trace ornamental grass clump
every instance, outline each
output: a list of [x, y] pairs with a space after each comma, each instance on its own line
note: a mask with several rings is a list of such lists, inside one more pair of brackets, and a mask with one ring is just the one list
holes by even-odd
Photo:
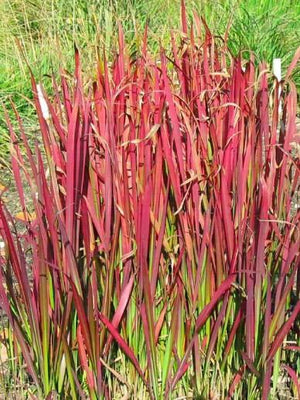
[[7, 345], [15, 357], [15, 368], [22, 374], [25, 366], [31, 398], [92, 399], [168, 399], [183, 398], [216, 399], [270, 399], [286, 384], [287, 393], [295, 397], [300, 394], [297, 374], [299, 345], [299, 214], [295, 201], [299, 187], [299, 155], [296, 151], [296, 88], [290, 77], [300, 57], [299, 48], [282, 82], [277, 82], [265, 64], [256, 65], [253, 54], [248, 62], [230, 56], [225, 41], [213, 37], [205, 23], [195, 14], [193, 25], [189, 30], [182, 3], [182, 36], [172, 36], [173, 53], [167, 56], [162, 48], [158, 61], [147, 52], [147, 29], [140, 56], [133, 60], [128, 57], [121, 26], [119, 30], [119, 51], [110, 65], [104, 55], [99, 59], [96, 79], [92, 83], [83, 81], [79, 55], [76, 50], [74, 78], [62, 70], [60, 83], [53, 81], [53, 95], [50, 99], [31, 77], [42, 142], [31, 147], [16, 108], [18, 132], [5, 114], [11, 138], [11, 162], [20, 205], [17, 215], [10, 213], [4, 199], [0, 204], [0, 233], [6, 249], [1, 252], [0, 289], [1, 306], [6, 314], [13, 339]]

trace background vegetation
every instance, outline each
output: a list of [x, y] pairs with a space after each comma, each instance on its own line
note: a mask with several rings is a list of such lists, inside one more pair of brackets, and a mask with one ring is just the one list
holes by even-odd
[[[143, 29], [148, 20], [150, 41], [152, 50], [158, 50], [160, 41], [166, 47], [170, 46], [169, 29], [178, 29], [180, 16], [180, 0], [65, 0], [2, 0], [0, 4], [0, 95], [1, 99], [11, 96], [30, 96], [31, 89], [24, 61], [16, 44], [16, 38], [20, 41], [26, 56], [36, 76], [40, 78], [45, 74], [50, 74], [63, 64], [67, 67], [73, 66], [74, 42], [78, 46], [83, 56], [83, 66], [86, 73], [93, 74], [96, 48], [105, 46], [107, 50], [111, 50], [116, 42], [116, 22], [122, 21], [127, 42], [133, 53], [137, 50]], [[242, 49], [254, 51], [258, 59], [263, 59], [271, 63], [274, 57], [282, 57], [284, 68], [288, 65], [299, 43], [300, 37], [300, 2], [291, 0], [276, 1], [272, 0], [226, 0], [215, 2], [205, 0], [199, 1], [187, 1], [187, 11], [192, 20], [192, 10], [196, 10], [200, 15], [204, 17], [213, 33], [223, 35], [229, 20], [231, 24], [229, 39], [229, 47], [235, 54]], [[25, 103], [19, 97], [18, 102], [19, 107], [27, 108]]]
[[[143, 30], [147, 20], [149, 24], [149, 35], [150, 47], [153, 52], [158, 51], [160, 44], [170, 49], [169, 30], [179, 28], [180, 12], [180, 0], [20, 0], [1, 0], [0, 5], [0, 102], [7, 102], [9, 98], [13, 99], [28, 129], [34, 137], [36, 130], [36, 121], [33, 110], [28, 104], [28, 98], [32, 98], [30, 81], [24, 61], [24, 54], [37, 79], [42, 80], [46, 88], [51, 89], [50, 80], [46, 77], [57, 72], [62, 65], [69, 70], [73, 68], [74, 42], [81, 51], [83, 63], [83, 70], [86, 76], [93, 77], [97, 49], [105, 47], [110, 58], [116, 45], [116, 26], [119, 20], [123, 24], [126, 40], [132, 55], [139, 49]], [[204, 17], [213, 33], [223, 35], [230, 22], [229, 47], [235, 55], [241, 50], [253, 50], [259, 60], [265, 59], [270, 65], [274, 57], [281, 57], [283, 61], [283, 70], [287, 67], [299, 43], [300, 37], [300, 2], [296, 0], [249, 0], [198, 1], [189, 0], [186, 6], [189, 17], [192, 21], [192, 10], [196, 10], [200, 15]], [[7, 166], [8, 140], [2, 110], [0, 110], [0, 164]], [[294, 73], [298, 89], [300, 84], [299, 67]], [[21, 51], [16, 39], [22, 47]]]

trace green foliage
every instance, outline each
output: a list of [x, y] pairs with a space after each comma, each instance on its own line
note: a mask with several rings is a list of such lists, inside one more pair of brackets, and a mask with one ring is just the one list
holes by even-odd
[[[65, 0], [26, 1], [22, 0], [2, 0], [0, 7], [0, 56], [3, 70], [1, 91], [7, 86], [10, 91], [23, 93], [24, 83], [26, 76], [24, 62], [14, 41], [15, 36], [21, 41], [27, 58], [37, 77], [56, 69], [62, 62], [67, 67], [72, 65], [74, 42], [83, 54], [84, 68], [87, 73], [93, 70], [95, 48], [105, 46], [108, 51], [115, 47], [117, 22], [122, 21], [127, 42], [134, 52], [136, 51], [147, 20], [149, 24], [149, 39], [152, 50], [159, 50], [160, 41], [166, 47], [170, 46], [169, 37], [169, 29], [179, 29], [180, 16], [179, 12], [180, 0], [163, 1], [159, 0], [89, 0]], [[267, 1], [225, 0], [221, 2], [201, 1], [187, 1], [187, 10], [192, 20], [192, 10], [197, 10], [199, 14], [204, 17], [214, 33], [223, 35], [229, 20], [232, 21], [230, 33], [229, 48], [236, 53], [242, 49], [255, 51], [258, 58], [271, 62], [273, 57], [283, 57], [285, 67], [290, 62], [299, 42], [300, 34], [299, 20], [300, 14], [300, 2], [287, 0], [279, 2], [271, 0]], [[15, 75], [13, 85], [11, 81], [12, 67]]]
[[[95, 67], [95, 53], [100, 49], [106, 48], [108, 57], [112, 58], [117, 46], [117, 24], [121, 21], [124, 28], [127, 45], [132, 56], [140, 52], [143, 31], [147, 21], [149, 25], [149, 45], [152, 51], [158, 53], [161, 44], [170, 51], [169, 30], [173, 29], [177, 32], [180, 25], [180, 0], [44, 0], [1, 0], [0, 5], [0, 101], [8, 104], [8, 100], [12, 98], [23, 118], [31, 122], [33, 132], [37, 128], [36, 122], [31, 113], [27, 98], [31, 96], [31, 87], [25, 62], [27, 60], [38, 81], [42, 80], [46, 89], [51, 90], [50, 80], [44, 77], [58, 71], [61, 66], [70, 71], [73, 63], [74, 43], [80, 49], [84, 74], [93, 80]], [[300, 3], [292, 0], [272, 1], [225, 0], [217, 2], [207, 0], [186, 2], [189, 19], [193, 21], [193, 10], [197, 10], [199, 15], [203, 16], [214, 33], [223, 36], [230, 20], [231, 24], [228, 46], [235, 55], [241, 50], [253, 50], [259, 60], [266, 60], [270, 66], [274, 57], [282, 57], [284, 72], [298, 45], [300, 37]], [[7, 163], [8, 145], [3, 120], [3, 113], [1, 108], [0, 113], [0, 133], [1, 163]], [[298, 89], [300, 86], [300, 75], [298, 67], [295, 74], [295, 79]]]

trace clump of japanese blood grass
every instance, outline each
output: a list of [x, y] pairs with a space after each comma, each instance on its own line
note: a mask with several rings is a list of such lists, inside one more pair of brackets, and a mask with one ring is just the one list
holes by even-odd
[[[54, 95], [52, 101], [38, 88], [32, 75], [32, 85], [44, 146], [31, 149], [17, 111], [19, 130], [18, 135], [6, 117], [12, 140], [12, 167], [20, 200], [20, 212], [27, 231], [21, 235], [15, 230], [16, 218], [9, 213], [2, 202], [0, 208], [0, 232], [7, 251], [1, 255], [0, 298], [14, 334], [16, 349], [21, 353], [38, 398], [52, 398], [56, 393], [63, 398], [133, 398], [165, 399], [183, 396], [236, 399], [267, 399], [271, 392], [275, 395], [282, 367], [289, 373], [292, 393], [299, 394], [295, 352], [299, 350], [299, 325], [296, 319], [299, 314], [299, 210], [292, 209], [292, 200], [299, 187], [299, 156], [291, 151], [296, 139], [296, 90], [290, 76], [300, 57], [298, 50], [284, 80], [277, 83], [263, 63], [256, 69], [254, 57], [248, 62], [230, 56], [224, 44], [213, 37], [204, 22], [195, 15], [194, 27], [188, 30], [183, 4], [182, 9], [183, 36], [179, 47], [172, 36], [173, 54], [169, 60], [163, 51], [156, 63], [147, 52], [147, 31], [141, 56], [133, 61], [127, 55], [121, 27], [119, 31], [119, 54], [109, 68], [104, 54], [98, 65], [97, 80], [87, 89], [81, 78], [79, 56], [76, 52], [74, 81], [70, 81], [63, 72], [60, 85], [53, 81]], [[25, 184], [31, 188], [32, 198], [30, 204], [24, 193]], [[278, 113], [280, 101], [284, 111]]]

